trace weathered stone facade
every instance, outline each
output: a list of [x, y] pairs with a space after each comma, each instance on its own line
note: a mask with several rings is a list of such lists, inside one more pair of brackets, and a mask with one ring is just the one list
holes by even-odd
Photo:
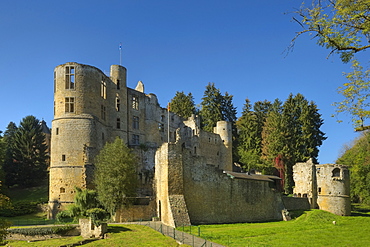
[[350, 181], [349, 170], [347, 166], [332, 164], [321, 164], [323, 165], [313, 164], [311, 159], [305, 163], [297, 163], [293, 168], [293, 176], [295, 183], [294, 192], [293, 190], [294, 196], [308, 198], [311, 208], [318, 208], [335, 214], [344, 216], [351, 214], [350, 185]]
[[127, 209], [119, 210], [116, 215], [117, 221], [159, 218], [166, 224], [173, 226], [193, 223], [219, 223], [282, 220], [281, 210], [284, 208], [280, 195], [274, 188], [278, 177], [253, 175], [232, 172], [232, 142], [231, 125], [223, 121], [218, 122], [213, 134], [200, 130], [200, 120], [196, 115], [185, 120], [161, 107], [155, 94], [144, 94], [144, 84], [139, 81], [135, 89], [127, 88], [126, 83], [126, 68], [112, 64], [109, 77], [95, 67], [74, 63], [66, 63], [55, 68], [54, 75], [54, 118], [52, 126], [49, 205], [52, 216], [69, 204], [73, 202], [75, 187], [92, 188], [93, 166], [95, 156], [107, 141], [113, 141], [116, 136], [121, 137], [129, 147], [135, 151], [139, 159], [136, 169], [140, 185], [137, 192], [137, 201], [144, 202]]

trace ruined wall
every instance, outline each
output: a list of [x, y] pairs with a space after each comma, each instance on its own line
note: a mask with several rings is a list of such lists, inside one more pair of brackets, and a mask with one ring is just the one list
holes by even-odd
[[317, 202], [320, 209], [328, 211], [338, 215], [350, 215], [351, 211], [350, 196], [350, 182], [349, 171], [346, 166], [330, 164], [324, 165], [316, 165], [317, 179], [318, 194], [318, 198]]
[[350, 199], [350, 182], [349, 171], [346, 166], [332, 164], [314, 165], [310, 159], [307, 163], [297, 163], [293, 168], [293, 176], [295, 183], [294, 196], [299, 197], [308, 197], [311, 203], [311, 208], [318, 208], [339, 215], [350, 215], [351, 210]]

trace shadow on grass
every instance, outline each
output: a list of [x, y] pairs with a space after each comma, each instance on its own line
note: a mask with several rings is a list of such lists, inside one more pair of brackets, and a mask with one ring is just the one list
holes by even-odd
[[117, 233], [129, 231], [133, 231], [131, 229], [123, 227], [124, 226], [108, 226], [108, 232], [111, 233]]
[[366, 217], [370, 217], [370, 206], [365, 204], [359, 204], [355, 203], [357, 204], [352, 204], [352, 207], [351, 216], [357, 216]]
[[307, 211], [311, 211], [309, 210], [291, 210], [293, 211], [289, 211], [291, 218], [294, 219], [299, 217]]

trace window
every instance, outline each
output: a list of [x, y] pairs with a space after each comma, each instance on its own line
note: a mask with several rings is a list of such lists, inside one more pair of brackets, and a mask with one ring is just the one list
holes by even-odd
[[135, 116], [133, 116], [133, 129], [139, 129], [139, 117]]
[[101, 97], [104, 99], [106, 99], [106, 83], [102, 78], [101, 85]]
[[164, 132], [164, 124], [163, 123], [159, 123], [159, 130], [160, 132]]
[[121, 121], [120, 123], [120, 118], [117, 118], [116, 124], [116, 128], [119, 129], [120, 129]]
[[165, 120], [165, 116], [163, 115], [161, 115], [161, 121], [164, 122]]
[[66, 159], [66, 157], [63, 153], [62, 157], [62, 161], [65, 161]]
[[60, 193], [65, 193], [65, 188], [61, 187], [63, 188], [60, 188]]
[[54, 70], [54, 94], [56, 91], [56, 73]]
[[117, 90], [121, 89], [120, 88], [120, 80], [117, 80]]
[[104, 120], [106, 120], [106, 107], [103, 105], [101, 105], [101, 118]]
[[133, 109], [138, 110], [139, 109], [139, 105], [138, 98], [136, 96], [132, 96], [132, 107]]
[[60, 134], [59, 133], [59, 128], [56, 128], [56, 135]]
[[74, 66], [66, 66], [65, 77], [65, 89], [75, 89], [75, 70]]
[[139, 135], [133, 134], [132, 137], [132, 145], [139, 145], [140, 141], [139, 143]]
[[119, 112], [120, 110], [120, 98], [118, 97], [116, 97], [116, 111]]
[[75, 102], [73, 97], [66, 97], [65, 100], [65, 112], [68, 113], [73, 113], [74, 111], [74, 104]]
[[340, 169], [339, 168], [335, 168], [332, 172], [332, 177], [340, 177]]

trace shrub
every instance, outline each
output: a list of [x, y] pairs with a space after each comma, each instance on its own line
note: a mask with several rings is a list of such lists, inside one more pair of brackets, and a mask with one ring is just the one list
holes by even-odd
[[67, 211], [62, 211], [57, 214], [56, 216], [56, 220], [59, 222], [63, 223], [72, 222], [73, 220], [73, 216], [72, 216], [70, 211], [66, 210]]
[[0, 216], [7, 217], [11, 217], [25, 215], [34, 213], [38, 211], [37, 204], [36, 202], [27, 202], [19, 201], [21, 202], [17, 202], [13, 203], [11, 208], [4, 209], [0, 210]]
[[62, 235], [66, 233], [71, 230], [76, 228], [76, 226], [66, 225], [66, 226], [46, 227], [25, 228], [14, 228], [8, 229], [8, 232], [12, 234], [19, 234], [27, 236], [45, 235], [49, 235], [53, 234]]

